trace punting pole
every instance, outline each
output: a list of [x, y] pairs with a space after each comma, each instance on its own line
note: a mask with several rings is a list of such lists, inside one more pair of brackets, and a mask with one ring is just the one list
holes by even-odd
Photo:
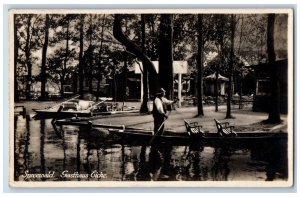
[[149, 142], [149, 144], [151, 144], [159, 132], [159, 131], [165, 123], [167, 119], [165, 119], [158, 129], [157, 131], [158, 132], [154, 134], [154, 135]]

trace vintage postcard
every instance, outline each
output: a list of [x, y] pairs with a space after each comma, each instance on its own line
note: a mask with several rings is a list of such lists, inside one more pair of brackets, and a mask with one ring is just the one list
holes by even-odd
[[294, 172], [293, 88], [294, 84], [293, 40], [294, 22], [293, 9], [160, 9], [86, 10], [34, 9], [30, 10], [16, 9], [9, 11], [9, 32], [10, 140], [10, 187], [16, 187], [289, 187], [293, 186]]

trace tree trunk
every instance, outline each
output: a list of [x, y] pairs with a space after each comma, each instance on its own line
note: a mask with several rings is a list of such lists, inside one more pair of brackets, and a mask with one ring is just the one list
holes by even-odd
[[64, 95], [64, 91], [65, 79], [66, 72], [69, 53], [69, 39], [70, 41], [69, 28], [70, 20], [71, 19], [67, 18], [67, 22], [66, 37], [66, 45], [64, 61], [63, 66], [61, 78], [61, 96], [63, 99]]
[[128, 55], [126, 51], [123, 52], [124, 61], [123, 76], [124, 76], [123, 80], [124, 84], [123, 97], [123, 102], [127, 101], [127, 86], [128, 70], [127, 57]]
[[[145, 113], [149, 112], [148, 105], [147, 106], [148, 102], [149, 95], [148, 92], [148, 72], [147, 67], [144, 66], [143, 69], [143, 87], [140, 88], [143, 88], [143, 99], [140, 110], [141, 113]], [[141, 45], [142, 51], [145, 55], [146, 54], [145, 43], [145, 16], [143, 13], [141, 16], [141, 28], [142, 32]]]
[[235, 15], [231, 14], [231, 41], [230, 54], [229, 75], [229, 85], [227, 97], [227, 106], [226, 119], [231, 118], [233, 118], [231, 112], [231, 108], [232, 90], [232, 85], [233, 67], [234, 49], [234, 44], [235, 26], [234, 16]]
[[156, 56], [156, 52], [155, 54], [156, 48], [154, 42], [154, 38], [156, 37], [155, 32], [155, 27], [154, 20], [153, 16], [150, 22], [149, 21], [149, 26], [151, 34], [152, 39], [151, 42], [151, 51], [150, 55], [151, 53], [151, 58], [157, 57]]
[[42, 52], [42, 57], [41, 74], [41, 100], [45, 100], [46, 96], [45, 91], [46, 81], [47, 83], [46, 74], [46, 69], [47, 51], [48, 45], [49, 29], [50, 23], [49, 18], [49, 14], [46, 14], [45, 27], [45, 37]]
[[18, 55], [19, 57], [18, 50], [19, 46], [19, 42], [17, 34], [17, 30], [16, 19], [17, 21], [16, 16], [17, 16], [15, 13], [14, 18], [14, 101], [17, 102], [19, 101], [19, 92], [18, 88], [17, 73]]
[[32, 15], [29, 14], [28, 17], [27, 21], [27, 25], [26, 34], [27, 32], [26, 39], [25, 50], [25, 54], [27, 69], [27, 76], [26, 93], [26, 99], [29, 100], [31, 99], [31, 94], [30, 94], [32, 79], [32, 66], [30, 58], [31, 54], [30, 47], [30, 31]]
[[203, 45], [204, 47], [203, 38], [203, 16], [202, 14], [198, 14], [198, 47], [197, 64], [198, 74], [197, 85], [197, 89], [198, 97], [197, 102], [198, 116], [202, 116], [204, 115], [203, 108], [203, 98], [202, 100], [203, 94]]
[[215, 83], [214, 87], [215, 99], [215, 110], [217, 113], [218, 109], [218, 89], [219, 91], [218, 85], [218, 81], [219, 69], [219, 65], [217, 65], [217, 69], [215, 73], [216, 75]]
[[80, 98], [83, 98], [83, 83], [84, 79], [83, 66], [83, 31], [84, 19], [84, 15], [81, 15], [80, 18], [80, 41], [79, 62], [79, 92]]
[[[92, 39], [92, 33], [90, 33], [89, 38], [89, 49], [90, 49], [88, 54], [89, 66], [89, 92], [92, 92], [93, 90], [93, 73], [92, 75], [93, 71], [93, 54]], [[91, 27], [93, 22], [92, 19], [92, 15], [90, 15], [90, 25]]]
[[98, 66], [98, 72], [97, 87], [97, 101], [99, 100], [100, 90], [100, 83], [102, 79], [101, 71], [102, 63], [101, 65], [102, 57], [102, 53], [103, 43], [104, 29], [105, 15], [103, 15], [102, 24], [101, 31], [101, 35], [100, 46], [99, 51]]
[[273, 123], [280, 123], [281, 119], [280, 118], [280, 90], [278, 73], [276, 64], [275, 59], [276, 59], [274, 47], [274, 32], [275, 14], [268, 14], [267, 38], [267, 49], [269, 61], [270, 71], [270, 100], [269, 113], [268, 122]]
[[[242, 109], [242, 82], [243, 74], [241, 70], [240, 77], [239, 96], [239, 109]], [[242, 15], [241, 28], [239, 43], [238, 54], [240, 54], [240, 50], [242, 41], [243, 33], [243, 28], [244, 18]], [[237, 78], [235, 77], [236, 80], [234, 81], [237, 82]], [[237, 90], [237, 85], [236, 88]]]
[[115, 16], [113, 30], [113, 34], [116, 39], [120, 42], [126, 46], [127, 50], [131, 52], [137, 56], [143, 63], [143, 67], [145, 67], [147, 68], [149, 72], [149, 77], [152, 79], [150, 80], [149, 81], [150, 89], [151, 93], [153, 93], [159, 88], [158, 77], [154, 66], [150, 59], [142, 52], [142, 50], [126, 37], [122, 31], [121, 22], [123, 16], [119, 14], [116, 14]]
[[217, 113], [218, 109], [218, 100], [219, 92], [218, 83], [219, 85], [218, 79], [220, 66], [224, 65], [223, 51], [224, 45], [224, 25], [225, 27], [224, 19], [224, 15], [220, 15], [219, 17], [219, 21], [221, 24], [221, 28], [220, 32], [218, 36], [219, 36], [219, 46], [220, 44], [219, 53], [220, 61], [216, 68], [216, 70], [215, 75], [216, 73], [215, 85], [214, 89], [215, 93], [215, 110]]
[[173, 99], [174, 95], [173, 86], [173, 18], [172, 20], [173, 15], [169, 14], [162, 14], [161, 16], [161, 20], [159, 34], [160, 32], [159, 39], [159, 81], [161, 85], [166, 91], [166, 97], [170, 99]]
[[73, 90], [74, 94], [77, 94], [78, 90], [78, 68], [75, 68], [73, 78]]
[[117, 91], [116, 76], [116, 65], [114, 65], [113, 74], [113, 99], [115, 103], [117, 100]]

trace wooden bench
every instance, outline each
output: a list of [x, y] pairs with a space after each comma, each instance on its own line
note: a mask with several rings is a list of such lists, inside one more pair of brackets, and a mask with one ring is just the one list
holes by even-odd
[[216, 119], [213, 120], [215, 120], [218, 131], [218, 133], [222, 136], [234, 136], [238, 135], [233, 131], [234, 126], [230, 125], [229, 126], [229, 122], [221, 122]]
[[198, 135], [202, 136], [203, 134], [203, 133], [200, 128], [202, 128], [202, 126], [198, 125], [198, 122], [195, 122], [189, 123], [185, 120], [184, 119], [185, 126], [187, 130], [188, 135], [191, 136], [198, 136]]

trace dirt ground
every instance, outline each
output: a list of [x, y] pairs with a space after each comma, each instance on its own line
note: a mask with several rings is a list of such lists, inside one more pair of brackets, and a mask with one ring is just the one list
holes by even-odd
[[[222, 122], [226, 121], [231, 125], [235, 126], [235, 131], [269, 131], [278, 132], [280, 131], [287, 132], [287, 116], [282, 114], [281, 119], [283, 120], [281, 124], [263, 124], [262, 121], [268, 119], [268, 113], [252, 112], [250, 108], [241, 110], [237, 109], [232, 109], [232, 114], [234, 117], [234, 119], [225, 119], [226, 113], [226, 106], [219, 106], [219, 111], [215, 112], [214, 106], [204, 106], [204, 116], [200, 117], [196, 117], [197, 111], [197, 107], [191, 107], [179, 108], [167, 113], [169, 113], [169, 117], [165, 123], [165, 128], [174, 130], [180, 132], [185, 132], [184, 120], [190, 123], [193, 122], [198, 122], [199, 125], [201, 125], [203, 130], [209, 132], [216, 132], [216, 127], [214, 119], [218, 119]], [[151, 114], [150, 115], [130, 114], [132, 115], [121, 117], [113, 117], [102, 119], [98, 119], [94, 121], [98, 123], [123, 124], [129, 126], [145, 128], [152, 130], [153, 126], [153, 118]]]
[[[204, 116], [200, 117], [196, 117], [197, 111], [197, 107], [187, 107], [177, 108], [169, 112], [169, 117], [165, 123], [165, 128], [174, 130], [178, 132], [185, 132], [184, 119], [188, 122], [198, 122], [202, 126], [202, 130], [209, 132], [216, 132], [216, 128], [215, 124], [214, 119], [218, 119], [222, 122], [224, 121], [228, 122], [235, 127], [234, 131], [267, 131], [278, 132], [280, 131], [287, 132], [287, 115], [281, 115], [281, 119], [283, 120], [281, 124], [263, 124], [262, 121], [268, 119], [268, 114], [261, 112], [252, 112], [251, 106], [247, 106], [242, 109], [238, 109], [238, 106], [234, 105], [232, 107], [232, 115], [235, 117], [232, 119], [225, 119], [226, 113], [226, 106], [219, 106], [218, 112], [215, 112], [215, 106], [208, 106], [204, 105]], [[94, 123], [115, 124], [119, 125], [119, 124], [127, 126], [143, 128], [149, 130], [153, 129], [153, 118], [151, 114], [130, 113], [130, 114], [103, 116], [93, 120]], [[25, 106], [28, 114], [34, 114], [33, 109], [42, 109], [56, 105], [61, 102], [23, 102], [15, 103], [15, 106]], [[140, 104], [136, 102], [128, 102], [124, 105], [138, 109]], [[119, 105], [123, 105], [120, 102]]]

